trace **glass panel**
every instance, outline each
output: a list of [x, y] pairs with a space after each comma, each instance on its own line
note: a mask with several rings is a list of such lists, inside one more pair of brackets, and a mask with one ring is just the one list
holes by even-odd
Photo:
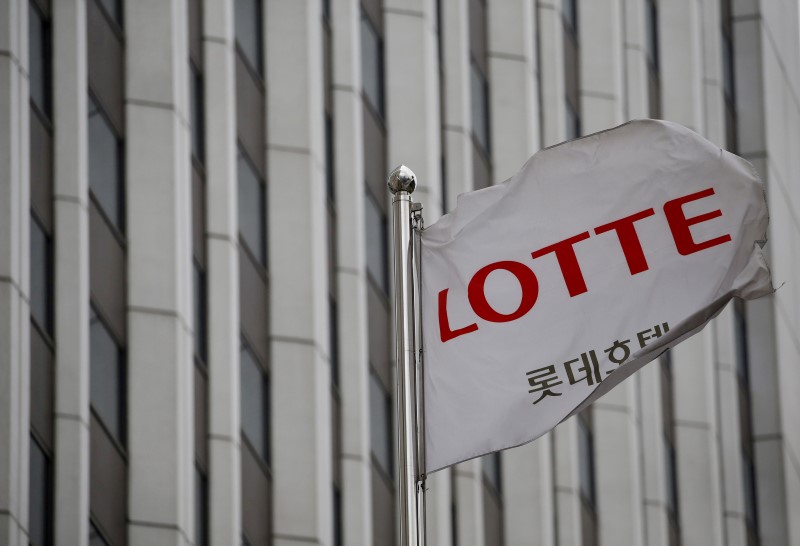
[[98, 316], [92, 307], [90, 313], [90, 361], [91, 365], [90, 380], [90, 387], [91, 405], [111, 435], [119, 442], [124, 444], [123, 414], [124, 410], [124, 389], [120, 348]]
[[260, 0], [235, 0], [235, 26], [236, 40], [240, 50], [249, 64], [259, 75], [263, 75], [262, 50], [262, 13]]
[[326, 179], [327, 196], [330, 201], [335, 201], [335, 179], [334, 166], [333, 123], [330, 115], [326, 115], [325, 122], [325, 132], [326, 144], [325, 149]]
[[195, 354], [205, 363], [207, 360], [207, 312], [206, 289], [205, 275], [198, 264], [194, 261], [193, 266], [194, 304], [194, 322], [195, 344]]
[[488, 106], [488, 87], [484, 76], [475, 62], [471, 62], [471, 103], [472, 111], [471, 115], [473, 133], [476, 139], [485, 152], [489, 152], [489, 129]]
[[678, 489], [677, 476], [676, 455], [674, 447], [665, 436], [664, 443], [666, 470], [666, 476], [667, 508], [670, 514], [676, 519], [678, 512], [677, 508], [678, 504]]
[[370, 377], [370, 416], [371, 444], [372, 452], [380, 466], [391, 479], [393, 477], [392, 460], [391, 421], [390, 398], [379, 379], [371, 372]]
[[99, 2], [113, 21], [117, 23], [121, 28], [122, 24], [122, 0], [99, 0]]
[[195, 467], [195, 524], [196, 546], [207, 546], [208, 542], [208, 518], [207, 479], [199, 468]]
[[339, 364], [338, 323], [337, 306], [335, 300], [331, 297], [329, 300], [329, 341], [331, 365], [331, 369], [332, 381], [334, 385], [339, 385]]
[[361, 38], [362, 82], [364, 93], [368, 101], [375, 111], [382, 117], [384, 116], [383, 69], [383, 47], [380, 37], [365, 13], [362, 12], [361, 21]]
[[566, 139], [571, 140], [579, 137], [581, 133], [581, 122], [577, 111], [568, 99], [566, 99]]
[[35, 218], [31, 215], [30, 230], [30, 297], [31, 315], [41, 329], [47, 333], [52, 335], [52, 266], [51, 243], [49, 238]]
[[722, 34], [722, 45], [723, 61], [722, 65], [723, 71], [723, 85], [726, 97], [730, 102], [734, 102], [734, 59], [733, 42], [731, 36], [724, 32]]
[[564, 19], [567, 24], [569, 28], [573, 33], [577, 33], [577, 0], [562, 0], [562, 11]]
[[588, 503], [594, 506], [595, 500], [594, 466], [593, 455], [593, 440], [592, 431], [582, 418], [578, 418], [578, 437], [579, 471], [580, 486], [581, 494]]
[[368, 272], [384, 293], [388, 292], [387, 221], [378, 205], [367, 190], [365, 209], [366, 236], [367, 250], [367, 268]]
[[47, 546], [52, 543], [51, 534], [51, 519], [52, 493], [50, 473], [50, 461], [36, 440], [31, 435], [30, 440], [29, 465], [30, 486], [29, 493], [29, 538], [32, 546]]
[[108, 544], [100, 534], [94, 524], [90, 523], [89, 546], [108, 546]]
[[190, 64], [190, 72], [191, 76], [190, 89], [190, 109], [191, 117], [192, 151], [195, 157], [200, 163], [204, 163], [205, 156], [204, 113], [204, 101], [203, 78], [199, 71], [192, 62]]
[[262, 369], [251, 351], [243, 345], [240, 352], [241, 368], [241, 411], [242, 429], [246, 438], [257, 453], [265, 462], [269, 462], [268, 451], [268, 394], [267, 383]]
[[737, 299], [734, 303], [734, 320], [735, 336], [736, 358], [736, 366], [738, 377], [745, 390], [749, 395], [749, 365], [748, 356], [747, 327], [745, 309], [745, 303]]
[[501, 459], [499, 453], [492, 453], [481, 458], [483, 474], [489, 483], [497, 492], [501, 492]]
[[239, 225], [240, 233], [250, 251], [260, 264], [266, 265], [266, 245], [265, 192], [264, 185], [255, 170], [241, 150], [238, 157], [238, 193]]
[[90, 95], [88, 99], [89, 159], [89, 181], [91, 191], [104, 213], [111, 222], [120, 232], [124, 231], [123, 221], [121, 148], [120, 143], [97, 104]]
[[756, 505], [757, 507], [755, 472], [754, 465], [751, 457], [745, 452], [743, 452], [743, 464], [742, 466], [743, 472], [745, 511], [746, 521], [750, 530], [754, 535], [758, 536], [758, 523]]
[[51, 114], [51, 49], [49, 25], [33, 1], [29, 3], [29, 69], [30, 97], [39, 110], [49, 118]]
[[333, 546], [342, 546], [343, 544], [342, 514], [341, 497], [341, 493], [338, 488], [334, 487], [333, 496]]

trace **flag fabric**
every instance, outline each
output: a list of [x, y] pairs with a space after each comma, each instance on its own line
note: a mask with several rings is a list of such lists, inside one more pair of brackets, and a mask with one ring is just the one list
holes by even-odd
[[539, 151], [507, 182], [460, 196], [456, 209], [422, 232], [421, 291], [424, 373], [425, 468], [428, 473], [465, 460], [532, 441], [599, 397], [670, 347], [698, 332], [734, 297], [753, 299], [773, 292], [769, 271], [761, 249], [766, 241], [768, 218], [763, 187], [752, 165], [680, 125], [656, 120], [641, 120]]

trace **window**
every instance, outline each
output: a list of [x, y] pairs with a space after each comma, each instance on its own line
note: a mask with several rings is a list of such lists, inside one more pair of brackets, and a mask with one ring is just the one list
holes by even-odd
[[30, 230], [30, 300], [31, 316], [39, 327], [47, 334], [52, 334], [52, 314], [53, 310], [52, 301], [52, 273], [53, 269], [51, 240], [33, 214], [31, 215]]
[[329, 297], [329, 344], [330, 350], [331, 376], [333, 384], [339, 386], [339, 349], [338, 336], [339, 336], [337, 304], [333, 297]]
[[254, 451], [265, 463], [269, 463], [269, 395], [268, 382], [264, 371], [254, 355], [247, 345], [243, 343], [240, 354], [241, 382], [241, 413], [242, 429], [245, 437]]
[[326, 183], [327, 197], [331, 202], [335, 202], [335, 180], [334, 165], [333, 122], [330, 114], [326, 114], [325, 119], [325, 154], [326, 176]]
[[743, 463], [742, 467], [743, 471], [745, 516], [748, 529], [752, 535], [758, 537], [757, 496], [755, 472], [753, 460], [748, 452], [743, 450]]
[[501, 458], [500, 453], [492, 453], [481, 458], [483, 474], [488, 483], [492, 486], [495, 491], [499, 493], [502, 491], [501, 484]]
[[334, 486], [333, 491], [333, 546], [341, 546], [344, 544], [343, 539], [341, 493], [338, 487]]
[[723, 60], [722, 64], [723, 74], [723, 85], [726, 98], [729, 102], [734, 103], [734, 91], [735, 87], [734, 80], [734, 61], [733, 40], [729, 33], [723, 30], [722, 35], [722, 46]]
[[322, 15], [323, 17], [326, 21], [330, 19], [331, 10], [330, 1], [331, 0], [322, 0]]
[[206, 285], [205, 273], [201, 269], [198, 263], [194, 261], [193, 266], [194, 310], [195, 354], [203, 363], [207, 363], [207, 308]]
[[98, 315], [96, 311], [92, 306], [90, 314], [90, 394], [92, 407], [110, 435], [120, 444], [125, 445], [125, 382], [122, 350]]
[[261, 0], [235, 0], [235, 26], [236, 40], [239, 50], [253, 71], [260, 76], [263, 76], [263, 61], [262, 12]]
[[107, 541], [103, 537], [93, 523], [90, 523], [89, 546], [109, 546]]
[[51, 90], [51, 42], [50, 25], [33, 1], [29, 1], [29, 73], [30, 95], [31, 101], [36, 105], [37, 109], [49, 119], [52, 113]]
[[471, 110], [472, 131], [475, 138], [483, 150], [488, 153], [490, 148], [489, 131], [489, 120], [488, 87], [485, 77], [477, 64], [473, 61], [471, 64]]
[[665, 435], [664, 440], [666, 483], [666, 494], [667, 508], [670, 516], [677, 521], [678, 511], [678, 490], [677, 471], [676, 452], [674, 446]]
[[646, 10], [647, 46], [647, 55], [652, 69], [658, 72], [659, 66], [659, 49], [658, 14], [655, 0], [647, 0], [645, 10]]
[[52, 544], [52, 489], [50, 460], [40, 445], [32, 435], [30, 439], [29, 466], [29, 537], [31, 546], [48, 546]]
[[377, 31], [370, 21], [366, 13], [362, 12], [361, 19], [361, 49], [362, 71], [362, 82], [364, 94], [369, 104], [378, 115], [383, 118], [385, 114], [384, 107], [384, 78], [383, 45]]
[[372, 278], [384, 293], [388, 293], [388, 265], [387, 242], [387, 222], [383, 213], [368, 189], [365, 201], [365, 214], [367, 253], [367, 269]]
[[99, 0], [99, 3], [110, 18], [113, 21], [120, 27], [122, 27], [123, 15], [122, 0]]
[[571, 140], [577, 138], [581, 135], [581, 120], [576, 108], [572, 104], [569, 99], [566, 99], [566, 136], [567, 140]]
[[583, 498], [590, 506], [595, 507], [595, 491], [594, 458], [593, 433], [584, 416], [580, 415], [578, 419], [578, 441], [579, 471], [580, 491]]
[[124, 217], [122, 147], [120, 142], [99, 106], [90, 95], [88, 99], [89, 163], [89, 184], [92, 193], [106, 217], [119, 232], [124, 232]]
[[192, 151], [195, 158], [203, 165], [205, 158], [204, 110], [204, 99], [203, 78], [198, 68], [190, 61], [190, 103]]
[[195, 546], [207, 546], [209, 542], [208, 535], [209, 526], [208, 523], [208, 497], [207, 478], [199, 468], [195, 466]]
[[577, 35], [578, 23], [578, 15], [577, 0], [562, 0], [562, 14], [569, 31]]
[[241, 149], [238, 156], [238, 199], [239, 227], [240, 233], [248, 249], [259, 264], [266, 265], [266, 229], [265, 206], [265, 191], [264, 184], [251, 163]]
[[393, 476], [393, 464], [391, 430], [391, 400], [389, 395], [380, 380], [374, 373], [370, 373], [370, 421], [372, 454], [380, 467], [391, 480]]

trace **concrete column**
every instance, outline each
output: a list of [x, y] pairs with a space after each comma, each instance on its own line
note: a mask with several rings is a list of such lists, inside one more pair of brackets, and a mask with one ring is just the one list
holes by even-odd
[[1, 35], [0, 40], [0, 417], [0, 502], [0, 544], [27, 545], [28, 503], [29, 393], [30, 362], [29, 351], [29, 241], [29, 164], [27, 47], [28, 41], [27, 3], [15, 0], [3, 0], [0, 4]]
[[[642, 478], [639, 395], [639, 377], [634, 377], [593, 404], [593, 416], [598, 527], [599, 544], [628, 545], [647, 545], [644, 533], [644, 504]], [[584, 132], [588, 134], [616, 126], [625, 121], [626, 101], [626, 76], [624, 10], [623, 0], [602, 0], [582, 3], [579, 12], [579, 38], [581, 46], [581, 109]]]
[[268, 220], [271, 291], [271, 371], [273, 503], [274, 545], [329, 544], [332, 539], [332, 456], [330, 406], [330, 356], [328, 344], [328, 310], [324, 152], [323, 72], [320, 1], [315, 0], [280, 0], [265, 3], [266, 29], [267, 110]]
[[437, 219], [441, 210], [441, 147], [437, 31], [436, 26], [436, 8], [434, 0], [384, 0], [385, 50], [388, 142], [387, 146], [389, 169], [402, 163], [408, 165], [417, 175], [418, 185], [414, 194], [414, 200], [423, 204], [426, 223], [431, 223]]
[[675, 389], [675, 418], [679, 508], [679, 519], [682, 537], [685, 542], [720, 546], [724, 545], [719, 484], [719, 471], [716, 446], [718, 430], [714, 420], [716, 399], [714, 379], [712, 341], [711, 333], [706, 329], [673, 349], [673, 373]]
[[233, 1], [203, 0], [203, 54], [204, 64], [206, 139], [206, 229], [208, 312], [207, 318], [208, 338], [208, 381], [209, 511], [209, 537], [211, 546], [227, 546], [241, 541], [240, 371], [239, 256], [238, 246], [237, 185], [234, 7]]
[[340, 343], [341, 441], [343, 538], [346, 545], [367, 546], [372, 544], [371, 452], [369, 420], [369, 378], [366, 263], [364, 225], [365, 195], [364, 184], [363, 105], [361, 95], [362, 82], [361, 77], [360, 2], [356, 0], [331, 0], [332, 28], [334, 146], [336, 193], [339, 198], [337, 220], [337, 302]]
[[53, 21], [54, 145], [54, 214], [56, 239], [54, 247], [55, 279], [54, 291], [56, 356], [55, 370], [54, 539], [57, 546], [86, 545], [89, 532], [89, 228], [88, 203], [87, 47], [86, 40], [86, 9], [84, 0], [53, 2]]
[[705, 122], [703, 114], [703, 73], [702, 68], [703, 56], [701, 40], [701, 14], [698, 0], [677, 0], [659, 3], [659, 20], [660, 48], [662, 107], [662, 113], [664, 118], [681, 124], [703, 135]]
[[589, 134], [616, 126], [624, 122], [625, 100], [625, 68], [623, 24], [623, 0], [595, 0], [581, 3], [578, 12], [579, 21], [578, 26], [581, 51], [580, 76], [580, 90], [582, 122], [584, 133]]
[[494, 545], [485, 545], [484, 510], [483, 506], [484, 490], [481, 458], [477, 458], [454, 466], [453, 476], [456, 501], [456, 530], [459, 546], [496, 546]]
[[126, 46], [126, 104], [127, 136], [126, 186], [128, 229], [128, 451], [129, 493], [128, 536], [130, 545], [159, 544], [181, 545], [194, 543], [193, 343], [192, 336], [191, 203], [188, 92], [187, 10], [185, 0], [172, 0], [161, 2], [125, 2]]
[[444, 208], [449, 211], [455, 208], [458, 194], [473, 190], [473, 175], [472, 156], [473, 150], [470, 93], [470, 55], [468, 2], [460, 0], [441, 0], [443, 77], [443, 84], [445, 92], [443, 103], [443, 140], [446, 170], [445, 180], [447, 201]]
[[722, 515], [724, 527], [725, 544], [732, 546], [746, 546], [748, 542], [745, 511], [740, 410], [739, 381], [737, 371], [736, 337], [733, 308], [730, 304], [714, 321], [715, 331], [715, 356], [716, 386], [718, 394], [718, 417], [720, 425], [720, 459], [722, 502]]
[[487, 7], [488, 23], [488, 55], [490, 95], [492, 159], [495, 184], [512, 177], [540, 146], [539, 132], [538, 71], [536, 52], [536, 11], [535, 0], [508, 0], [501, 2], [489, 2]]
[[564, 33], [561, 0], [539, 0], [537, 18], [539, 35], [540, 81], [542, 116], [542, 146], [549, 146], [563, 141], [567, 138], [566, 129], [565, 74], [563, 40]]

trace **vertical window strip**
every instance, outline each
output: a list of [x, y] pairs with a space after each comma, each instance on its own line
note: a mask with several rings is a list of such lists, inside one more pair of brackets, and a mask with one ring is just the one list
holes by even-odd
[[126, 446], [126, 389], [125, 368], [122, 348], [96, 310], [93, 304], [90, 308], [90, 397], [91, 405], [99, 419], [112, 439], [122, 446]]
[[53, 506], [52, 466], [50, 458], [32, 433], [30, 437], [29, 464], [29, 521], [28, 532], [31, 546], [50, 546], [53, 542], [52, 528]]
[[52, 114], [52, 39], [50, 22], [41, 11], [34, 0], [29, 0], [29, 76], [30, 100], [35, 106], [37, 111], [50, 121]]

